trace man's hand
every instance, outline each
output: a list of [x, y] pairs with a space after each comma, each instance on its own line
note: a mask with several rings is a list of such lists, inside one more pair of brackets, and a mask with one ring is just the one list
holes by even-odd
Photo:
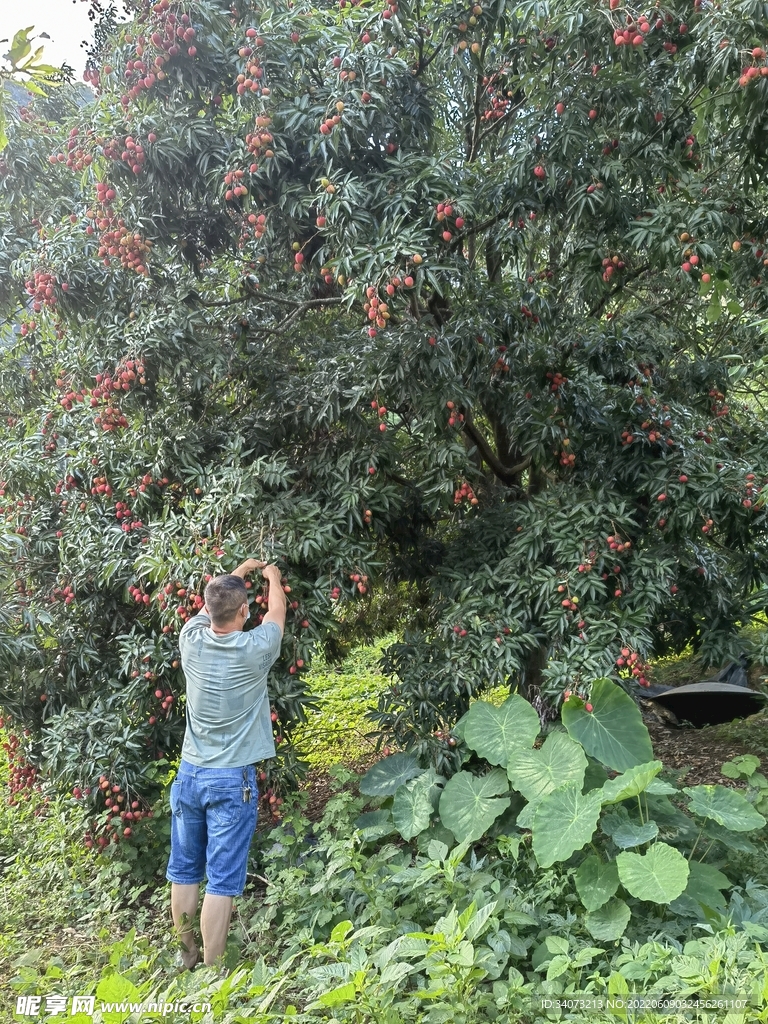
[[258, 560], [254, 558], [250, 558], [245, 560], [242, 564], [232, 571], [231, 575], [234, 575], [243, 578], [248, 574], [257, 570], [262, 569], [262, 570], [267, 566], [266, 562]]
[[277, 584], [281, 585], [282, 575], [281, 571], [277, 566], [273, 564], [259, 563], [258, 567], [262, 569], [262, 576], [269, 581], [276, 580]]

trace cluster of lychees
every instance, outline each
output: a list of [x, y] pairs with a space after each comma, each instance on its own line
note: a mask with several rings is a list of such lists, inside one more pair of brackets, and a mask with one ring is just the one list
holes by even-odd
[[479, 502], [470, 484], [466, 481], [462, 481], [461, 486], [456, 489], [454, 493], [454, 505], [458, 505], [466, 500], [472, 505], [477, 505]]
[[346, 105], [340, 100], [335, 103], [335, 113], [327, 116], [321, 121], [319, 128], [320, 134], [327, 135], [331, 134], [334, 128], [341, 123], [341, 116]]
[[65, 584], [61, 586], [54, 587], [48, 601], [52, 604], [62, 601], [67, 605], [73, 604], [75, 597], [75, 591], [71, 584]]
[[616, 660], [616, 664], [619, 669], [623, 669], [631, 674], [641, 686], [646, 687], [650, 685], [646, 675], [650, 667], [643, 662], [639, 655], [628, 648], [623, 648]]
[[97, 199], [99, 206], [86, 212], [87, 219], [96, 222], [86, 227], [86, 234], [94, 235], [97, 227], [100, 232], [98, 254], [106, 267], [110, 266], [113, 259], [119, 258], [122, 266], [142, 275], [147, 275], [147, 257], [152, 247], [152, 241], [143, 238], [141, 234], [128, 228], [124, 220], [117, 217], [111, 205], [117, 194], [115, 189], [105, 182], [96, 182]]
[[[84, 846], [89, 849], [97, 847], [101, 850], [111, 842], [118, 843], [121, 838], [130, 838], [132, 831], [131, 823], [147, 818], [152, 818], [152, 810], [142, 809], [140, 802], [136, 799], [131, 800], [129, 796], [118, 783], [111, 781], [106, 775], [100, 775], [97, 791], [104, 795], [104, 813], [101, 819], [92, 822], [84, 837]], [[83, 789], [76, 785], [71, 795], [78, 800], [91, 796], [91, 787], [87, 786]]]
[[568, 378], [558, 371], [556, 372], [547, 372], [546, 377], [549, 382], [550, 380], [550, 390], [554, 393], [558, 392], [561, 387], [568, 383]]
[[[18, 736], [11, 734], [3, 742], [2, 746], [7, 758], [9, 769], [8, 785], [10, 793], [8, 804], [13, 805], [22, 800], [28, 800], [31, 796], [33, 790], [39, 790], [39, 772], [36, 766], [30, 763], [24, 755], [24, 751]], [[4, 719], [0, 719], [0, 729], [8, 724]]]
[[743, 70], [739, 77], [739, 85], [743, 88], [756, 81], [760, 78], [768, 76], [768, 64], [764, 64], [766, 57], [766, 51], [764, 47], [756, 46], [751, 51], [751, 56], [754, 62], [764, 62], [760, 64], [754, 63]]
[[25, 282], [26, 291], [32, 298], [32, 304], [35, 312], [39, 312], [44, 307], [54, 308], [58, 302], [55, 290], [56, 280], [54, 275], [46, 271], [38, 270], [33, 273], [33, 277]]
[[80, 140], [80, 130], [74, 126], [69, 133], [66, 150], [49, 155], [48, 161], [51, 165], [58, 164], [64, 164], [70, 169], [80, 173], [93, 163], [93, 154], [90, 142], [91, 131], [86, 132], [86, 139]]
[[[275, 156], [272, 147], [275, 139], [269, 129], [271, 118], [268, 114], [263, 113], [256, 116], [254, 130], [246, 135], [245, 141], [249, 151], [254, 160], [270, 159]], [[255, 173], [259, 170], [258, 163], [253, 162], [250, 167], [251, 173]]]
[[455, 214], [454, 203], [450, 202], [441, 202], [436, 205], [435, 219], [444, 225], [441, 237], [446, 243], [451, 241], [454, 236], [452, 231], [448, 228], [447, 223], [453, 217], [456, 231], [460, 231], [464, 226], [464, 218], [458, 214]]

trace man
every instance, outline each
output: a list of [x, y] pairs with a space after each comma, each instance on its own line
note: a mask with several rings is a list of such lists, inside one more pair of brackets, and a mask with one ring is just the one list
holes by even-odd
[[[217, 576], [206, 585], [204, 607], [182, 629], [178, 640], [186, 683], [186, 729], [180, 766], [170, 794], [172, 817], [171, 852], [166, 876], [172, 884], [171, 901], [172, 919], [182, 943], [182, 963], [191, 970], [200, 958], [192, 926], [197, 911], [200, 882], [208, 875], [200, 922], [204, 963], [211, 966], [225, 952], [234, 896], [240, 895], [245, 885], [248, 853], [257, 818], [257, 791], [254, 762], [275, 756], [266, 674], [279, 655], [285, 622], [286, 604], [279, 568], [249, 558], [231, 574]], [[249, 616], [248, 593], [243, 578], [259, 568], [269, 584], [268, 609], [261, 625], [244, 634], [243, 628]]]

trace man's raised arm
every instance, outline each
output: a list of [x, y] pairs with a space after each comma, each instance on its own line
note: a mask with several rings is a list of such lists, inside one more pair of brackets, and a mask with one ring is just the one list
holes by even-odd
[[281, 636], [284, 632], [286, 613], [286, 599], [281, 580], [281, 573], [278, 567], [274, 565], [267, 565], [262, 570], [262, 574], [269, 584], [268, 603], [268, 610], [261, 623], [273, 622], [280, 628]]

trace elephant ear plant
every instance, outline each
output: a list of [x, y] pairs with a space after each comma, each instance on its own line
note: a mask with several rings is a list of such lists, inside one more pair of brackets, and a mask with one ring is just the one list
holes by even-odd
[[[562, 723], [536, 747], [540, 725], [538, 715], [522, 697], [513, 694], [499, 707], [483, 701], [475, 702], [453, 730], [464, 742], [463, 768], [448, 779], [420, 767], [414, 755], [396, 752], [371, 768], [360, 782], [361, 794], [375, 798], [378, 806], [357, 821], [368, 842], [396, 832], [406, 841], [431, 830], [436, 839], [476, 844], [502, 835], [523, 837], [530, 831], [532, 853], [541, 870], [566, 861], [572, 870], [575, 889], [584, 908], [586, 928], [597, 941], [612, 941], [622, 937], [633, 914], [648, 914], [648, 904], [663, 905], [685, 918], [720, 910], [726, 905], [722, 893], [732, 883], [708, 860], [729, 847], [747, 850], [753, 845], [741, 834], [762, 829], [767, 821], [754, 805], [764, 794], [756, 785], [743, 792], [718, 785], [701, 785], [679, 789], [658, 777], [664, 765], [653, 757], [652, 742], [635, 703], [622, 688], [605, 678], [593, 683], [589, 704], [574, 694], [563, 704]], [[739, 763], [731, 771], [734, 778], [744, 766]]]

